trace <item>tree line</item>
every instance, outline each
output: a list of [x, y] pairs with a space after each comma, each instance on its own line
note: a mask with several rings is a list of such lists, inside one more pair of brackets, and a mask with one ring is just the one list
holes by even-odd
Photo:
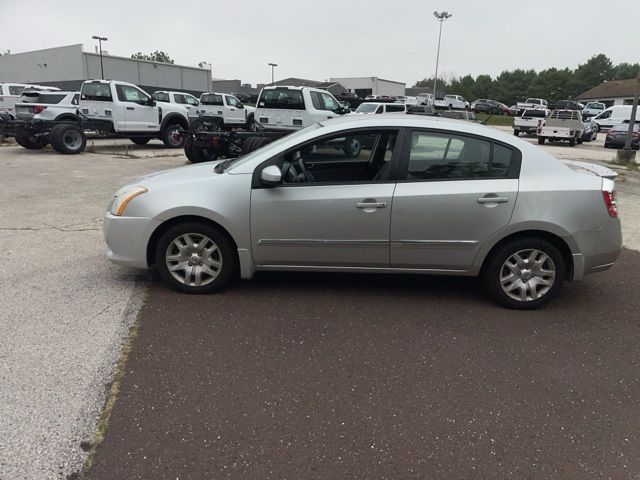
[[[450, 79], [444, 79], [438, 78], [437, 85], [438, 94], [458, 94], [469, 100], [480, 98], [494, 99], [506, 104], [511, 105], [528, 97], [544, 98], [551, 102], [555, 102], [562, 99], [571, 99], [605, 81], [635, 78], [640, 72], [640, 63], [620, 63], [615, 66], [605, 54], [597, 54], [575, 69], [564, 69], [550, 68], [540, 71], [519, 69], [508, 71], [504, 71], [494, 78], [486, 74], [475, 77], [467, 75]], [[414, 87], [424, 87], [433, 88], [433, 77], [417, 81]]]

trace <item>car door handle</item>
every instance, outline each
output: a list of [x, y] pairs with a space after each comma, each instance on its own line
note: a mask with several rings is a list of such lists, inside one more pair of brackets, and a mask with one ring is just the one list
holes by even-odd
[[134, 110], [134, 107], [126, 107], [127, 110]]
[[497, 203], [505, 203], [509, 201], [509, 197], [493, 196], [492, 196], [486, 195], [488, 196], [481, 197], [477, 199], [478, 204]]
[[387, 207], [387, 202], [358, 202], [356, 205], [357, 208], [365, 209], [368, 208], [383, 208]]

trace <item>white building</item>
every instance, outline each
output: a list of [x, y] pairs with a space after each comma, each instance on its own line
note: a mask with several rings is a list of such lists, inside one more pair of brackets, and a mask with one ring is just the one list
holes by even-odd
[[332, 77], [329, 81], [339, 83], [351, 92], [364, 99], [367, 95], [390, 96], [401, 96], [405, 95], [406, 84], [402, 82], [387, 80], [376, 77]]

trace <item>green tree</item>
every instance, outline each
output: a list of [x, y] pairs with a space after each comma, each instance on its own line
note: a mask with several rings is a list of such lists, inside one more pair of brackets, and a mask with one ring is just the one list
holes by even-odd
[[640, 73], [640, 63], [628, 64], [630, 63], [621, 63], [613, 67], [612, 80], [617, 80], [632, 79], [637, 77]]
[[473, 90], [473, 94], [469, 98], [473, 99], [478, 98], [495, 98], [495, 89], [496, 87], [492, 78], [488, 75], [479, 75], [475, 80], [475, 82]]
[[170, 58], [168, 54], [163, 51], [156, 50], [152, 53], [147, 55], [140, 52], [134, 53], [136, 54], [131, 55], [131, 58], [136, 59], [152, 61], [163, 63], [174, 64], [174, 60]]
[[592, 57], [584, 64], [579, 65], [574, 73], [577, 86], [580, 90], [582, 92], [592, 88], [607, 80], [611, 80], [613, 73], [613, 66], [611, 61], [605, 54], [599, 54]]

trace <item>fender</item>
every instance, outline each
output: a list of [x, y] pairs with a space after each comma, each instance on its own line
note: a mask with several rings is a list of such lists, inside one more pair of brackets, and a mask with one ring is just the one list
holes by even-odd
[[[162, 118], [160, 128], [159, 130], [162, 131], [169, 124], [178, 123], [182, 128], [189, 129], [189, 120], [184, 116], [180, 113], [172, 112], [167, 115], [166, 117]], [[162, 115], [161, 108], [160, 110], [160, 115]]]

